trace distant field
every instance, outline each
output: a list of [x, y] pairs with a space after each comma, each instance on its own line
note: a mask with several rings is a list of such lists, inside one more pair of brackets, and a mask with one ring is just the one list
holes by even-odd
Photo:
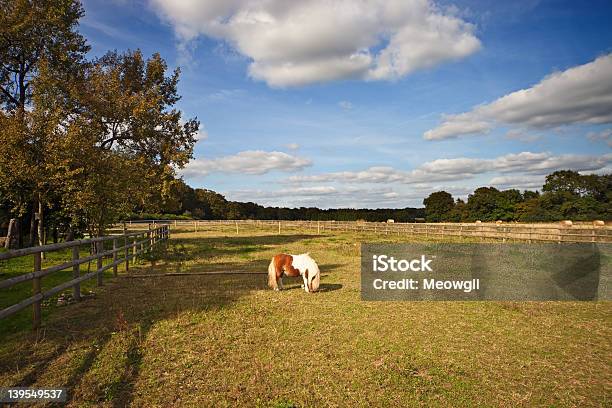
[[74, 305], [45, 308], [44, 329], [36, 339], [22, 324], [15, 325], [16, 334], [6, 334], [6, 325], [0, 327], [0, 385], [68, 386], [71, 406], [272, 406], [276, 407], [309, 406], [611, 406], [612, 401], [612, 302], [585, 303], [563, 302], [364, 302], [360, 301], [359, 242], [402, 242], [408, 238], [339, 231], [329, 235], [286, 230], [279, 236], [271, 229], [241, 228], [238, 235], [232, 226], [217, 226], [195, 233], [174, 231], [166, 252], [131, 270], [132, 274], [227, 272], [265, 272], [272, 254], [279, 252], [309, 252], [319, 263], [323, 276], [320, 293], [308, 294], [299, 289], [300, 280], [285, 281], [288, 291], [268, 291], [264, 274], [227, 274], [107, 279], [104, 288], [96, 288], [96, 297]]

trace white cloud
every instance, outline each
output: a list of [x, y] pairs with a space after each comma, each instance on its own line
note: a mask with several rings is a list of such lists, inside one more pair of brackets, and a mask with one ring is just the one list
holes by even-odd
[[573, 124], [595, 124], [612, 123], [612, 54], [607, 54], [589, 63], [551, 74], [532, 87], [511, 93], [500, 98], [491, 103], [478, 106], [468, 112], [455, 115], [446, 115], [440, 125], [424, 133], [424, 138], [429, 140], [446, 139], [467, 134], [483, 134], [497, 124], [518, 125], [523, 127], [542, 128]]
[[200, 129], [198, 131], [195, 135], [196, 142], [203, 141], [201, 140], [205, 140], [208, 138], [208, 134], [206, 130], [204, 129], [203, 125], [200, 125]]
[[242, 97], [246, 94], [246, 91], [242, 89], [220, 89], [208, 95], [208, 99], [217, 102], [221, 101], [225, 101]]
[[399, 208], [411, 205], [420, 205], [423, 192], [398, 192], [388, 187], [376, 188], [363, 188], [345, 185], [336, 187], [320, 185], [322, 186], [290, 188], [284, 188], [280, 191], [268, 190], [237, 190], [224, 192], [228, 199], [240, 201], [254, 201], [263, 205], [296, 207], [305, 206], [316, 206], [320, 208], [339, 208], [343, 207], [360, 208], [376, 208], [380, 207]]
[[213, 172], [232, 173], [237, 173], [253, 175], [261, 175], [275, 170], [279, 171], [288, 172], [298, 171], [313, 164], [311, 160], [290, 155], [286, 153], [274, 151], [270, 152], [262, 151], [244, 151], [231, 156], [227, 156], [214, 159], [196, 159], [189, 162], [181, 172], [184, 177], [201, 177]]
[[353, 106], [351, 102], [347, 101], [340, 101], [338, 104], [338, 106], [344, 110], [351, 110]]
[[151, 0], [151, 4], [160, 16], [172, 24], [181, 42], [185, 43], [203, 35], [225, 41], [242, 54], [250, 58], [249, 75], [276, 87], [298, 86], [318, 82], [355, 78], [375, 80], [395, 80], [420, 69], [428, 68], [446, 61], [464, 58], [480, 49], [480, 42], [474, 35], [474, 27], [447, 9], [443, 10], [429, 0], [303, 0], [297, 1], [275, 0], [215, 0], [203, 1], [181, 0]]
[[489, 184], [499, 189], [517, 189], [521, 190], [536, 189], [541, 189], [545, 181], [545, 175], [520, 175], [518, 176], [501, 176], [495, 177], [490, 180]]
[[491, 123], [480, 120], [476, 120], [471, 114], [460, 114], [458, 115], [445, 115], [445, 121], [435, 128], [425, 132], [424, 138], [428, 140], [438, 140], [447, 139], [469, 134], [479, 134], [488, 133], [492, 127]]
[[332, 182], [357, 183], [392, 183], [415, 184], [468, 179], [480, 174], [491, 173], [519, 173], [537, 175], [544, 175], [560, 169], [572, 169], [578, 171], [596, 171], [605, 167], [612, 162], [612, 153], [600, 156], [576, 155], [552, 155], [546, 152], [542, 153], [523, 152], [516, 154], [509, 154], [492, 159], [470, 158], [439, 159], [427, 162], [415, 169], [408, 171], [400, 170], [390, 167], [371, 167], [365, 170], [326, 173], [317, 175], [293, 176], [286, 180], [290, 183], [309, 183]]
[[591, 132], [587, 134], [587, 138], [590, 140], [595, 142], [600, 141], [604, 141], [610, 147], [612, 147], [612, 129], [605, 129], [599, 132]]
[[300, 148], [300, 145], [296, 143], [290, 143], [285, 146], [290, 150], [296, 150]]

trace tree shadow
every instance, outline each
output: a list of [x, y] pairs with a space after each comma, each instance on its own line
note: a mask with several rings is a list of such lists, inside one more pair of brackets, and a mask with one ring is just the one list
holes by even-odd
[[[64, 357], [65, 350], [77, 347], [90, 347], [85, 353], [79, 354], [79, 363], [63, 372], [63, 384], [54, 385], [68, 388], [68, 399], [82, 400], [83, 379], [101, 357], [101, 351], [109, 345], [117, 331], [116, 317], [121, 315], [129, 327], [137, 327], [143, 339], [157, 322], [173, 318], [184, 312], [196, 312], [220, 310], [233, 304], [253, 291], [268, 290], [266, 273], [270, 258], [250, 260], [256, 251], [267, 251], [270, 247], [311, 238], [317, 235], [296, 234], [279, 236], [175, 238], [176, 242], [163, 247], [158, 253], [151, 256], [152, 266], [131, 265], [130, 275], [147, 274], [158, 274], [163, 276], [112, 279], [96, 290], [96, 297], [71, 305], [55, 309], [43, 323], [47, 330], [45, 340], [51, 346], [45, 356], [36, 351], [37, 345], [36, 341], [24, 342], [25, 333], [11, 335], [6, 341], [21, 345], [19, 355], [9, 357], [0, 355], [0, 373], [12, 371], [15, 366], [37, 367], [19, 379], [13, 386], [28, 386], [37, 385], [47, 366]], [[133, 402], [136, 382], [141, 368], [143, 351], [138, 347], [126, 351], [129, 357], [120, 379], [120, 384], [112, 406], [126, 406]], [[251, 254], [243, 260], [234, 260], [226, 262], [186, 265], [186, 261], [236, 256], [241, 254]], [[320, 264], [323, 279], [341, 264]], [[164, 276], [165, 273], [198, 273], [206, 271], [231, 273], [176, 276]], [[322, 283], [319, 291], [324, 292], [340, 289], [343, 285]], [[169, 257], [159, 262], [165, 253]]]

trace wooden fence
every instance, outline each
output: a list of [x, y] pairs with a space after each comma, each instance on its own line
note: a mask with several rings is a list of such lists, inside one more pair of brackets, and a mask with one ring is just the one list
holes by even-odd
[[367, 232], [386, 235], [391, 234], [409, 236], [475, 238], [506, 241], [537, 242], [577, 242], [612, 243], [612, 227], [607, 225], [600, 226], [589, 223], [577, 223], [570, 226], [560, 223], [525, 224], [509, 223], [396, 223], [345, 221], [287, 221], [265, 220], [144, 220], [142, 221], [132, 221], [131, 225], [136, 226], [142, 223], [167, 224], [196, 231], [202, 230], [216, 226], [232, 226], [238, 232], [241, 227], [252, 226], [271, 229], [279, 234], [290, 228], [319, 233], [330, 231], [340, 231]]
[[[81, 300], [80, 283], [86, 280], [96, 277], [98, 286], [103, 285], [103, 273], [112, 268], [116, 277], [118, 265], [125, 263], [126, 270], [129, 270], [130, 259], [134, 262], [138, 255], [150, 251], [157, 243], [168, 239], [170, 230], [169, 225], [162, 225], [151, 229], [131, 232], [124, 231], [122, 235], [113, 235], [88, 239], [78, 240], [14, 250], [0, 253], [0, 260], [5, 260], [33, 255], [33, 272], [0, 281], [0, 289], [6, 288], [22, 282], [32, 281], [32, 296], [15, 304], [0, 310], [0, 319], [11, 315], [31, 305], [33, 306], [33, 328], [39, 328], [41, 321], [41, 311], [42, 301], [62, 291], [72, 287], [74, 300]], [[41, 269], [42, 254], [67, 249], [72, 249], [72, 257], [71, 261]], [[43, 292], [41, 283], [44, 276], [72, 268], [73, 279]], [[80, 265], [96, 261], [96, 269], [91, 272], [81, 275], [80, 270]], [[80, 246], [89, 245], [92, 250], [92, 255], [85, 257], [80, 257]], [[104, 243], [112, 241], [112, 249], [104, 250]], [[112, 262], [103, 266], [103, 258], [111, 258]]]

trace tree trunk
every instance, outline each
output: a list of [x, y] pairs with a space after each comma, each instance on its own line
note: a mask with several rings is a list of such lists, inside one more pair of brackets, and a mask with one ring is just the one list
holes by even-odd
[[20, 235], [20, 225], [19, 219], [12, 218], [9, 222], [8, 230], [6, 239], [4, 245], [5, 249], [16, 249], [19, 247]]
[[65, 240], [68, 242], [74, 240], [74, 231], [72, 227], [70, 226], [67, 231]]
[[[37, 212], [38, 218], [38, 245], [40, 246], [45, 245], [46, 241], [46, 237], [45, 228], [43, 221], [44, 220], [43, 215], [44, 215], [43, 208], [43, 204], [39, 197], [38, 204], [38, 214]], [[43, 260], [45, 259], [45, 255], [42, 251], [41, 256]]]
[[43, 215], [44, 217], [43, 205], [41, 200], [39, 200], [38, 207], [38, 245], [45, 245], [46, 241], [46, 237], [44, 221]]
[[37, 221], [38, 215], [37, 210], [37, 206], [36, 202], [33, 202], [32, 207], [32, 209], [30, 221], [29, 234], [28, 247], [32, 247], [37, 245]]

